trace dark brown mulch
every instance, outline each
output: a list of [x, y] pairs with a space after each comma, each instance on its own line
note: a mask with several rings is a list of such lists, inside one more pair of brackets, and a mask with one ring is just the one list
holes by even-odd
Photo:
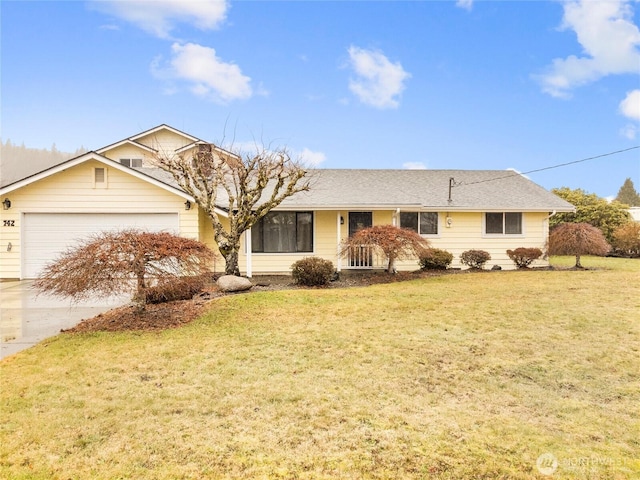
[[[201, 294], [190, 300], [186, 300], [147, 305], [143, 311], [139, 312], [136, 306], [128, 305], [110, 310], [95, 317], [84, 320], [76, 326], [64, 331], [72, 333], [104, 331], [156, 331], [179, 327], [189, 323], [203, 314], [212, 300], [225, 294], [218, 291], [215, 285], [211, 285]], [[402, 272], [392, 275], [382, 272], [350, 274], [342, 274], [340, 278], [324, 287], [314, 287], [331, 289], [354, 287], [405, 281], [420, 278], [456, 273], [465, 273], [455, 270], [448, 271], [416, 272]], [[295, 284], [290, 276], [266, 276], [253, 278], [254, 287], [248, 292], [290, 289], [302, 289], [311, 287], [302, 287]]]

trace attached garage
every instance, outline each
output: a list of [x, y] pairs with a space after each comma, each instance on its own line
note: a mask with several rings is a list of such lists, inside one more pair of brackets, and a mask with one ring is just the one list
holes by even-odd
[[151, 231], [163, 231], [179, 234], [179, 213], [25, 213], [23, 217], [23, 232], [24, 246], [22, 258], [22, 278], [36, 278], [44, 266], [55, 259], [58, 255], [81, 240], [86, 239], [91, 235], [99, 232], [135, 228]]

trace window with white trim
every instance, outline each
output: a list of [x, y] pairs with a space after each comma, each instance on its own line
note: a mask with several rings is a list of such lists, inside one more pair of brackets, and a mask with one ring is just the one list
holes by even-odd
[[523, 233], [522, 222], [522, 212], [487, 212], [485, 215], [485, 233], [491, 235], [520, 235]]
[[296, 253], [303, 252], [307, 253], [313, 251], [313, 212], [272, 211], [259, 220], [251, 229], [251, 244], [252, 252], [261, 253]]
[[438, 235], [438, 212], [400, 212], [400, 224], [401, 228], [407, 228], [423, 235]]
[[129, 167], [137, 168], [141, 168], [142, 166], [142, 159], [140, 158], [122, 158], [118, 161], [123, 165]]

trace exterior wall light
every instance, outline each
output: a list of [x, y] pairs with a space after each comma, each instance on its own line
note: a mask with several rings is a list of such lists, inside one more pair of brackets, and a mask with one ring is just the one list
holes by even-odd
[[186, 200], [184, 204], [185, 206], [185, 210], [190, 210], [191, 208], [191, 203], [188, 199], [187, 202]]
[[6, 197], [2, 203], [4, 211], [5, 210], [9, 210], [11, 207], [11, 201], [7, 198]]

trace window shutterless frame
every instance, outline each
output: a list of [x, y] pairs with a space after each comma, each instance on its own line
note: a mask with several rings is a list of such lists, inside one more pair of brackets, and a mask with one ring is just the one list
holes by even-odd
[[489, 236], [494, 235], [523, 235], [523, 216], [521, 212], [486, 212], [484, 218], [484, 233]]

